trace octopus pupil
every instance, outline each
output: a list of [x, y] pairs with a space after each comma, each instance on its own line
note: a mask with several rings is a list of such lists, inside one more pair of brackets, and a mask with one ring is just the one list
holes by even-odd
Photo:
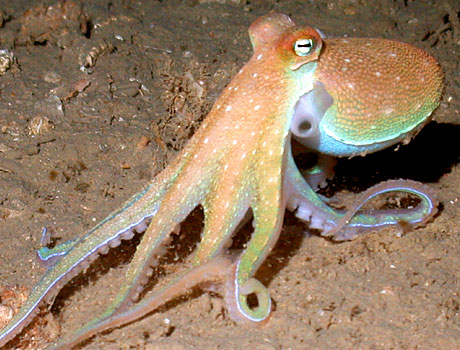
[[310, 39], [301, 39], [295, 42], [294, 49], [297, 55], [301, 56], [305, 56], [309, 54], [311, 51], [313, 47], [313, 41]]

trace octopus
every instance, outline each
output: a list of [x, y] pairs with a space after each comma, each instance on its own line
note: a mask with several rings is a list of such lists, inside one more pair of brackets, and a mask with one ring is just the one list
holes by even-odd
[[[289, 210], [309, 227], [336, 241], [350, 240], [367, 232], [390, 226], [416, 227], [427, 223], [437, 211], [438, 201], [429, 186], [410, 180], [390, 180], [377, 184], [360, 194], [352, 207], [346, 211], [333, 208], [316, 190], [333, 174], [332, 158], [363, 155], [411, 140], [430, 119], [433, 111], [439, 104], [443, 88], [443, 73], [436, 60], [421, 49], [394, 40], [354, 38], [325, 38], [321, 32], [308, 26], [298, 26], [286, 15], [272, 12], [257, 19], [248, 29], [254, 54], [224, 90], [197, 131], [177, 157], [142, 190], [82, 236], [51, 248], [43, 246], [38, 252], [39, 258], [49, 266], [20, 309], [0, 333], [0, 347], [17, 336], [38, 312], [40, 305], [52, 303], [61, 288], [102, 254], [138, 233], [143, 233], [116, 297], [103, 313], [78, 329], [50, 344], [47, 349], [68, 349], [95, 334], [136, 320], [193, 287], [206, 285], [221, 292], [229, 317], [237, 323], [260, 324], [267, 321], [271, 313], [271, 298], [268, 290], [254, 275], [279, 239], [285, 210]], [[177, 227], [198, 206], [203, 207], [204, 221], [200, 241], [185, 272], [179, 273], [164, 288], [142, 295], [144, 288]], [[362, 206], [372, 197], [393, 191], [402, 192], [417, 197], [418, 204], [409, 208], [364, 210]], [[318, 162], [304, 178], [293, 159], [292, 139], [318, 155]], [[245, 222], [252, 219], [253, 228], [251, 236], [241, 253], [229, 253], [232, 238]]]

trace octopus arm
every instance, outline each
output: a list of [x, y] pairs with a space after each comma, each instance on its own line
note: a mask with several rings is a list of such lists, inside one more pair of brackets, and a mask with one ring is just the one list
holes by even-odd
[[[286, 200], [283, 188], [283, 162], [271, 162], [272, 166], [255, 177], [255, 197], [251, 205], [254, 217], [254, 230], [245, 250], [241, 254], [230, 270], [227, 279], [225, 291], [225, 303], [230, 317], [238, 323], [244, 323], [253, 322], [260, 323], [268, 319], [271, 309], [271, 301], [269, 293], [265, 286], [253, 276], [270, 252], [277, 241], [281, 231], [286, 205]], [[257, 307], [251, 307], [248, 302], [248, 297], [251, 293], [257, 297]], [[279, 168], [272, 164], [281, 164]]]
[[[328, 206], [321, 198], [309, 185], [300, 173], [295, 163], [291, 152], [289, 151], [286, 179], [286, 190], [289, 194], [288, 209], [294, 212], [295, 216], [304, 221], [308, 222], [311, 228], [322, 230], [322, 235], [330, 237], [335, 240], [350, 240], [356, 238], [360, 234], [379, 229], [386, 226], [411, 227], [423, 225], [431, 219], [437, 212], [438, 201], [432, 190], [427, 186], [412, 180], [392, 180], [377, 184], [362, 193], [351, 208], [346, 212], [336, 210]], [[376, 196], [390, 192], [403, 192], [416, 196], [420, 200], [419, 204], [411, 208], [394, 210], [389, 209], [381, 210], [360, 210], [365, 203]]]
[[134, 305], [129, 309], [123, 312], [112, 314], [95, 324], [88, 324], [78, 330], [66, 339], [62, 339], [58, 342], [48, 347], [46, 350], [68, 349], [78, 344], [82, 341], [101, 332], [125, 325], [139, 319], [168, 302], [184, 294], [191, 289], [199, 285], [219, 283], [225, 279], [228, 272], [232, 265], [232, 259], [223, 257], [214, 259], [208, 263], [193, 269], [176, 277], [171, 283], [156, 292], [149, 295], [142, 301]]
[[[372, 187], [361, 193], [355, 203], [337, 223], [333, 229], [326, 232], [322, 235], [331, 237], [337, 241], [353, 239], [358, 235], [387, 226], [395, 226], [401, 229], [405, 230], [424, 225], [432, 219], [437, 212], [439, 202], [436, 196], [429, 187], [416, 181], [399, 179], [382, 182]], [[410, 194], [418, 198], [420, 202], [414, 206], [406, 208], [378, 210], [359, 210], [366, 202], [375, 197], [389, 192], [402, 192]]]
[[310, 169], [308, 169], [305, 175], [307, 183], [316, 191], [327, 186], [327, 181], [333, 178], [335, 174], [334, 168], [338, 161], [334, 157], [319, 153], [318, 158], [317, 164]]
[[38, 252], [38, 256], [43, 264], [48, 267], [44, 275], [32, 290], [27, 300], [9, 323], [0, 332], [0, 347], [5, 344], [29, 324], [38, 311], [40, 305], [45, 302], [50, 303], [64, 285], [97, 258], [100, 254], [106, 254], [110, 248], [118, 246], [122, 240], [132, 239], [134, 232], [141, 232], [145, 231], [146, 224], [157, 211], [170, 184], [166, 179], [174, 179], [181, 170], [179, 165], [161, 174], [156, 182], [152, 182], [142, 191], [131, 198], [121, 207], [111, 213], [83, 236], [60, 245], [54, 248], [41, 248]]
[[[124, 282], [114, 300], [101, 315], [91, 320], [75, 332], [82, 339], [94, 333], [93, 329], [96, 329], [114, 316], [122, 313], [129, 309], [138, 298], [153, 272], [153, 268], [157, 263], [158, 257], [162, 255], [165, 247], [168, 243], [178, 223], [182, 222], [189, 214], [204, 198], [212, 176], [206, 177], [202, 173], [205, 169], [191, 162], [182, 167], [181, 172], [177, 177], [173, 177], [167, 191], [163, 196], [161, 204], [153, 217], [138, 246], [125, 276]], [[65, 336], [49, 349], [68, 349], [73, 337], [72, 335], [70, 340]], [[191, 181], [196, 186], [185, 186]]]

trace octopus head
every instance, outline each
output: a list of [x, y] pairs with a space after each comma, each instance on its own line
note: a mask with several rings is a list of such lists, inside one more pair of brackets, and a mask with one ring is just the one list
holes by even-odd
[[276, 13], [269, 13], [255, 21], [249, 28], [249, 34], [254, 50], [254, 55], [257, 56], [267, 53], [284, 67], [293, 71], [297, 70], [304, 65], [318, 60], [322, 46], [322, 41], [321, 34], [313, 28], [296, 26], [294, 22], [287, 15]]

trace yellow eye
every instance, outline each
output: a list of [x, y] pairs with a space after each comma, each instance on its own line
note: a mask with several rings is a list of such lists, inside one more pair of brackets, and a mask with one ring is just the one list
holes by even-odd
[[314, 46], [314, 40], [310, 38], [308, 39], [301, 39], [297, 40], [294, 44], [294, 49], [295, 53], [299, 56], [306, 56], [310, 54], [313, 50]]

